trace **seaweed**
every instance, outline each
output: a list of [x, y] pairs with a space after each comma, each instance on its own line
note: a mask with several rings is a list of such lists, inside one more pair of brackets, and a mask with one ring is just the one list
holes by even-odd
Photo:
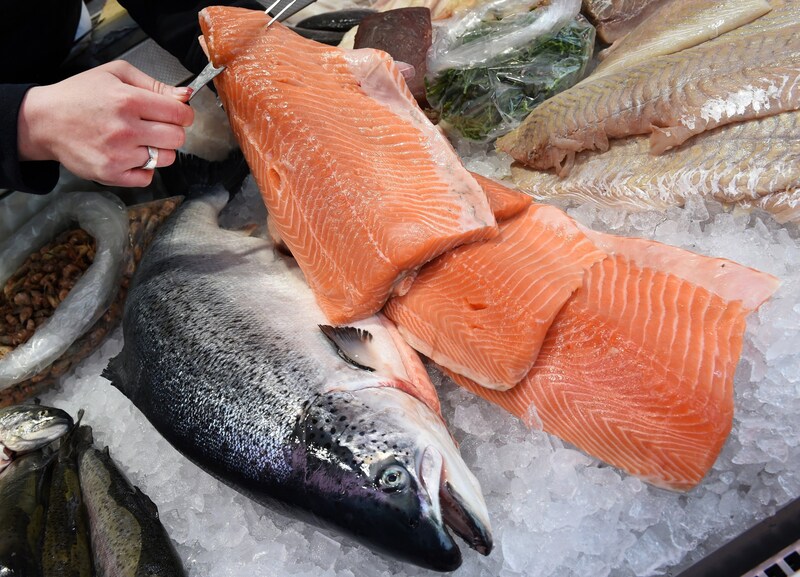
[[[492, 139], [508, 131], [521, 122], [538, 104], [573, 85], [582, 77], [593, 50], [595, 33], [594, 27], [579, 15], [555, 33], [539, 37], [532, 42], [516, 50], [499, 55], [474, 67], [446, 69], [431, 80], [426, 78], [426, 94], [431, 105], [440, 111], [441, 118], [467, 138], [474, 140]], [[488, 37], [496, 32], [502, 21], [482, 23], [462, 36], [460, 45]]]

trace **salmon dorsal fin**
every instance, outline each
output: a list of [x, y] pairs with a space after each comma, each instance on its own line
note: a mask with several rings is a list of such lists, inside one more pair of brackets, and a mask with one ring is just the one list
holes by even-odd
[[372, 334], [367, 330], [349, 326], [335, 327], [328, 325], [319, 325], [320, 330], [337, 348], [339, 356], [351, 365], [364, 370], [374, 372], [381, 362], [374, 355], [369, 345], [373, 339]]

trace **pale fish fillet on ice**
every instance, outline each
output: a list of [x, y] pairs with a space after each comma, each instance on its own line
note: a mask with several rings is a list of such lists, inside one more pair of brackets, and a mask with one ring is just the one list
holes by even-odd
[[702, 134], [683, 146], [658, 156], [650, 155], [648, 137], [638, 136], [611, 142], [608, 151], [601, 153], [585, 151], [577, 154], [572, 171], [565, 179], [551, 173], [518, 166], [512, 167], [512, 181], [538, 200], [561, 197], [621, 207], [631, 210], [645, 210], [683, 204], [687, 197], [698, 195], [729, 203], [749, 201], [770, 203], [800, 187], [800, 112], [795, 111], [746, 122], [727, 125]]
[[611, 43], [624, 36], [635, 28], [651, 14], [660, 7], [670, 3], [670, 0], [582, 0], [582, 11], [592, 22], [596, 28], [598, 37], [604, 42]]
[[267, 16], [263, 12], [219, 6], [203, 9], [199, 18], [213, 64], [227, 68], [214, 80], [234, 130], [278, 233], [297, 260], [328, 320], [337, 324], [367, 317], [379, 310], [391, 294], [403, 294], [420, 265], [461, 244], [493, 237], [499, 232], [482, 188], [462, 165], [452, 146], [420, 110], [393, 60], [385, 52], [372, 49], [342, 50], [306, 39], [277, 23], [266, 29]]
[[800, 221], [800, 188], [795, 188], [785, 192], [773, 194], [755, 201], [742, 201], [741, 206], [746, 208], [756, 207], [769, 212], [777, 222], [782, 223], [793, 221]]
[[622, 70], [653, 57], [675, 53], [715, 38], [727, 32], [750, 22], [767, 13], [771, 8], [767, 0], [675, 0], [662, 6], [632, 31], [600, 54], [602, 61], [594, 71], [585, 81], [591, 81], [604, 75]]
[[772, 294], [779, 284], [776, 278], [723, 259], [709, 258], [651, 241], [612, 236], [584, 229], [588, 237], [610, 256], [588, 270], [582, 287], [572, 296], [551, 325], [535, 365], [523, 381], [508, 391], [489, 390], [450, 372], [456, 382], [513, 413], [532, 426], [540, 427], [598, 458], [659, 486], [683, 491], [697, 484], [713, 465], [731, 429], [733, 412], [733, 378], [741, 351], [746, 316]]
[[758, 33], [746, 33], [747, 25], [711, 41], [675, 54], [657, 57], [625, 70], [573, 87], [544, 102], [529, 115], [519, 128], [498, 140], [496, 147], [531, 167], [540, 169], [557, 168], [563, 177], [570, 171], [576, 153], [585, 150], [607, 150], [611, 139], [640, 134], [650, 134], [650, 151], [656, 155], [681, 144], [696, 135], [722, 125], [776, 114], [800, 107], [800, 22], [794, 9], [775, 9], [751, 24], [759, 23]]

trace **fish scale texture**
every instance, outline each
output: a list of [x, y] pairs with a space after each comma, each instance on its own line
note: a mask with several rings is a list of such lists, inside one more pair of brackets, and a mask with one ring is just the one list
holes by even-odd
[[[741, 351], [746, 316], [778, 287], [774, 277], [728, 262], [727, 271], [720, 268], [721, 259], [706, 259], [695, 254], [683, 270], [671, 263], [687, 252], [647, 241], [622, 239], [596, 234], [596, 238], [609, 237], [604, 248], [613, 254], [590, 269], [582, 285], [557, 316], [549, 330], [532, 370], [520, 384], [508, 391], [490, 391], [461, 376], [447, 372], [457, 383], [510, 411], [531, 426], [541, 427], [600, 459], [659, 486], [684, 491], [696, 485], [711, 468], [731, 428], [733, 413], [733, 377]], [[677, 268], [682, 277], [667, 271]]]
[[481, 243], [475, 243], [453, 250], [423, 268], [406, 294], [390, 300], [384, 310], [412, 346], [441, 365], [473, 379], [485, 387], [504, 390], [517, 384], [532, 367], [547, 330], [558, 312], [573, 292], [581, 286], [585, 270], [606, 256], [578, 228], [573, 221], [557, 208], [544, 205], [533, 205], [517, 217], [502, 224], [500, 237]]
[[201, 13], [201, 24], [213, 62], [227, 68], [215, 81], [235, 133], [255, 177], [276, 228], [298, 262], [323, 311], [334, 324], [367, 317], [381, 308], [396, 286], [423, 264], [459, 244], [492, 237], [498, 231], [483, 191], [465, 169], [445, 138], [424, 118], [391, 59], [383, 52], [368, 49], [350, 52], [312, 42], [277, 24], [265, 29], [266, 17], [262, 12], [212, 6]]
[[498, 148], [531, 167], [541, 169], [556, 168], [562, 177], [569, 173], [576, 153], [582, 150], [608, 150], [608, 140], [639, 134], [650, 134], [651, 153], [659, 154], [672, 147], [679, 146], [695, 135], [730, 123], [768, 116], [800, 108], [800, 23], [796, 19], [796, 8], [772, 11], [761, 19], [714, 40], [674, 54], [655, 58], [624, 71], [587, 81], [559, 94], [536, 108], [516, 130], [498, 140]]

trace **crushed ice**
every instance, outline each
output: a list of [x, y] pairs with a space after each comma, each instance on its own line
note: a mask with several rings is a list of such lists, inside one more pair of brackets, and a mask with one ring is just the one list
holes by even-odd
[[[444, 413], [468, 463], [482, 484], [492, 519], [497, 548], [487, 559], [464, 547], [464, 563], [454, 576], [486, 577], [586, 575], [624, 577], [675, 573], [800, 495], [800, 298], [800, 246], [798, 229], [779, 226], [767, 216], [731, 213], [718, 204], [692, 200], [683, 208], [635, 214], [589, 206], [567, 207], [570, 215], [589, 227], [618, 234], [650, 238], [705, 254], [726, 257], [780, 277], [783, 284], [773, 298], [749, 318], [742, 357], [735, 378], [735, 419], [732, 433], [710, 474], [700, 486], [684, 495], [658, 489], [607, 466], [543, 432], [525, 427], [522, 423], [436, 374]], [[136, 409], [99, 374], [109, 358], [122, 347], [119, 331], [63, 381], [63, 390], [46, 395], [43, 401], [75, 413], [85, 407], [87, 424], [93, 425], [98, 444], [109, 444], [112, 456], [156, 503], [190, 575], [215, 577], [264, 575], [334, 577], [420, 576], [434, 574], [381, 557], [339, 535], [298, 522], [254, 503], [199, 470], [162, 439]], [[252, 181], [229, 207], [226, 222], [231, 226], [264, 217]], [[501, 177], [508, 171], [508, 161], [468, 150], [467, 167], [490, 176]]]

